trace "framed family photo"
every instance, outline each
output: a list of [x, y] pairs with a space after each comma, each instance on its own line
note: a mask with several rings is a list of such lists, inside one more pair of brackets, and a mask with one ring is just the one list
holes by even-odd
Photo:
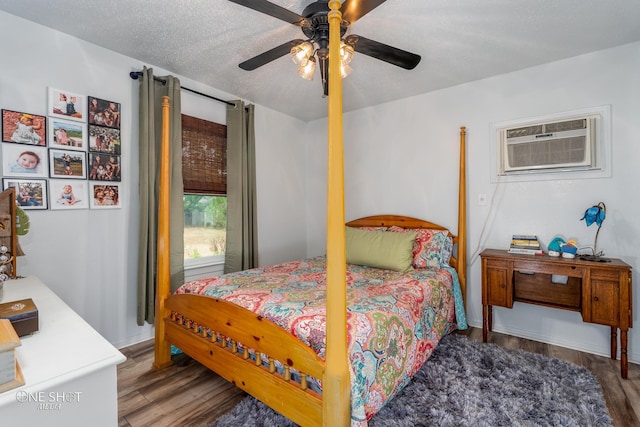
[[16, 194], [16, 205], [26, 210], [46, 210], [48, 206], [48, 202], [46, 180], [32, 179], [4, 178], [3, 181], [3, 189], [7, 189], [11, 187], [15, 188]]
[[87, 175], [86, 153], [77, 151], [50, 149], [49, 152], [49, 156], [50, 178], [86, 179]]
[[88, 137], [86, 124], [67, 120], [50, 117], [48, 127], [48, 135], [49, 147], [71, 150], [87, 150]]
[[102, 126], [98, 126], [89, 124], [89, 150], [94, 152], [111, 153], [118, 155], [122, 154], [121, 153], [120, 129], [109, 128]]
[[43, 116], [27, 113], [3, 109], [2, 112], [2, 141], [6, 142], [10, 142], [40, 146], [46, 146], [46, 118]]
[[90, 186], [90, 207], [93, 209], [106, 209], [121, 208], [121, 187], [119, 183], [113, 183], [105, 184], [101, 183], [89, 182]]
[[39, 177], [48, 178], [48, 172], [47, 151], [46, 147], [22, 145], [22, 144], [2, 143], [2, 148], [3, 176]]
[[86, 181], [73, 181], [61, 179], [50, 179], [49, 183], [51, 198], [51, 210], [89, 209], [88, 189], [89, 183]]
[[120, 156], [112, 154], [97, 153], [91, 152], [89, 155], [89, 164], [88, 169], [90, 170], [89, 175], [89, 180], [110, 181], [121, 182], [121, 165]]
[[49, 88], [48, 99], [48, 105], [47, 116], [79, 121], [86, 121], [86, 96], [74, 93], [69, 91], [52, 88]]
[[120, 107], [120, 103], [119, 103], [90, 96], [88, 98], [88, 123], [92, 125], [104, 126], [117, 129], [120, 129], [120, 122], [121, 116]]

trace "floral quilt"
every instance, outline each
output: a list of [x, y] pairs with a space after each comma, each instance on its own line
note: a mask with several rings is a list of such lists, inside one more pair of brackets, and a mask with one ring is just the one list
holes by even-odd
[[[423, 269], [401, 272], [347, 264], [347, 313], [348, 347], [351, 363], [351, 413], [352, 425], [366, 426], [368, 420], [391, 398], [401, 390], [429, 357], [442, 337], [456, 328], [466, 329], [459, 284], [453, 268]], [[270, 320], [296, 336], [315, 350], [319, 357], [325, 359], [326, 327], [325, 292], [326, 288], [325, 256], [293, 261], [185, 283], [176, 292], [201, 294], [224, 299], [246, 308]]]

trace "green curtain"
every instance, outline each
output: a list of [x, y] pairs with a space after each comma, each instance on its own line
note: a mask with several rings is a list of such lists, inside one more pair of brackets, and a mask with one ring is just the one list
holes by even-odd
[[153, 70], [144, 67], [140, 80], [139, 137], [139, 201], [140, 213], [137, 324], [142, 326], [145, 321], [154, 324], [157, 265], [157, 232], [159, 181], [161, 148], [162, 106], [163, 96], [170, 96], [170, 180], [171, 184], [170, 209], [170, 236], [169, 240], [171, 255], [170, 267], [171, 277], [171, 289], [174, 290], [184, 282], [184, 248], [183, 235], [184, 219], [182, 169], [182, 137], [180, 83], [178, 79], [171, 76], [164, 76], [154, 80]]
[[258, 267], [257, 209], [256, 194], [255, 150], [254, 105], [245, 106], [242, 101], [234, 101], [234, 105], [227, 105], [227, 220], [226, 243], [224, 273], [233, 272]]

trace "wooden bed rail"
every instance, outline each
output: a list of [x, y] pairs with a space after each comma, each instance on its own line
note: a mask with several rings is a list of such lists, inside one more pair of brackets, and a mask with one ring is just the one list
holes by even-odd
[[[279, 326], [240, 306], [217, 298], [186, 294], [175, 294], [166, 299], [166, 307], [174, 313], [189, 313], [189, 320], [174, 314], [164, 322], [167, 334], [172, 343], [201, 363], [301, 426], [319, 426], [322, 422], [322, 396], [308, 387], [307, 376], [322, 380], [325, 364], [310, 347]], [[301, 375], [299, 379], [293, 378], [291, 374], [293, 369]], [[276, 369], [277, 361], [281, 363], [282, 369]], [[263, 354], [270, 356], [267, 360], [263, 360]]]

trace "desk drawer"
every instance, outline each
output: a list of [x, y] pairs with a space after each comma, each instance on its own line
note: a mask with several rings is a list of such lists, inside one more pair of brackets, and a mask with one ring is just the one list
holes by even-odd
[[534, 261], [515, 261], [513, 267], [515, 271], [541, 273], [546, 273], [550, 275], [558, 275], [582, 278], [585, 272], [585, 268], [567, 265], [549, 264], [545, 264]]
[[555, 283], [551, 281], [552, 275], [542, 273], [524, 274], [518, 271], [514, 271], [514, 300], [530, 303], [558, 307], [566, 309], [579, 311], [581, 307], [582, 287], [582, 280], [575, 277], [569, 277], [566, 284]]

